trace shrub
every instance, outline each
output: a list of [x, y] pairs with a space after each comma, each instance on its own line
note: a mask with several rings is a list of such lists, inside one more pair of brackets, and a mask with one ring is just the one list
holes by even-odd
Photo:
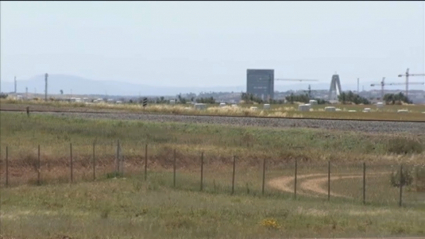
[[[402, 175], [400, 175], [400, 170], [396, 170], [396, 172], [393, 171], [391, 174], [390, 179], [391, 186], [395, 187], [399, 187], [401, 183], [402, 186], [407, 186], [411, 185], [413, 181], [413, 177], [411, 172], [407, 169], [409, 168], [403, 168], [402, 173]], [[401, 176], [403, 177], [400, 177]]]
[[118, 178], [123, 177], [123, 173], [121, 172], [109, 172], [111, 173], [107, 173], [106, 177], [109, 179], [112, 178]]
[[418, 154], [422, 153], [424, 148], [423, 145], [419, 141], [411, 139], [399, 138], [395, 138], [397, 139], [392, 139], [388, 141], [387, 146], [387, 151], [391, 153], [400, 154], [414, 154], [414, 153]]

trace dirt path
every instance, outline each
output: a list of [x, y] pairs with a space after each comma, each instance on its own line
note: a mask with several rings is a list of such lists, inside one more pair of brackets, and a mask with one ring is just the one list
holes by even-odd
[[[300, 184], [300, 188], [304, 190], [310, 191], [315, 193], [324, 195], [328, 195], [328, 190], [321, 187], [321, 185], [325, 184], [328, 180], [327, 174], [325, 177], [310, 179], [305, 181]], [[362, 175], [353, 175], [349, 176], [331, 176], [330, 181], [331, 179], [331, 182], [335, 180], [345, 179], [349, 179], [362, 178]], [[330, 190], [330, 195], [334, 197], [350, 198], [350, 197], [335, 193], [331, 191]]]
[[[278, 189], [285, 192], [293, 193], [294, 191], [294, 176], [285, 176], [281, 177], [272, 179], [267, 184], [273, 188]], [[325, 174], [309, 174], [307, 175], [301, 175], [297, 176], [297, 180], [304, 179], [304, 178], [317, 177], [327, 175]], [[308, 195], [302, 192], [297, 193], [297, 194], [301, 194]]]
[[[300, 182], [297, 194], [310, 196], [317, 197], [320, 195], [328, 195], [327, 185], [326, 188], [321, 187], [328, 182], [328, 174], [309, 174], [305, 175], [299, 175], [296, 180], [308, 179]], [[294, 176], [284, 176], [282, 177], [274, 178], [268, 182], [268, 185], [276, 189], [286, 192], [293, 193], [294, 189]], [[349, 179], [362, 178], [363, 175], [344, 174], [340, 174], [336, 176], [331, 176], [330, 180], [332, 181], [344, 179]], [[343, 195], [330, 191], [330, 195], [334, 197], [350, 198], [350, 197]], [[387, 173], [386, 172], [382, 173], [376, 173], [372, 175], [367, 175], [367, 177], [379, 176], [379, 175]], [[319, 195], [317, 195], [304, 192], [308, 191]]]

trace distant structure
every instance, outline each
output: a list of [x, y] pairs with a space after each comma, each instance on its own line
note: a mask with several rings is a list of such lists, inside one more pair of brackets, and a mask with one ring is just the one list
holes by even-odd
[[247, 69], [247, 92], [248, 94], [252, 94], [257, 97], [263, 99], [261, 100], [266, 100], [273, 99], [274, 97], [274, 70], [268, 69]]
[[331, 83], [329, 91], [328, 99], [331, 100], [337, 100], [337, 98], [341, 93], [342, 92], [341, 88], [340, 79], [338, 74], [334, 74], [332, 77]]
[[14, 78], [14, 93], [17, 93], [17, 84], [16, 75]]
[[48, 83], [48, 75], [46, 72], [45, 77], [45, 101], [47, 101], [47, 97]]

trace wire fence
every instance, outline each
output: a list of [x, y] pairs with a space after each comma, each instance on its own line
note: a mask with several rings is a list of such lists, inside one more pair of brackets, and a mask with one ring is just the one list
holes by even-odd
[[12, 187], [24, 184], [38, 185], [58, 183], [71, 183], [117, 177], [140, 176], [141, 181], [153, 180], [177, 189], [214, 193], [249, 194], [261, 196], [271, 196], [282, 195], [295, 198], [315, 198], [319, 200], [346, 201], [367, 204], [409, 206], [425, 206], [425, 165], [406, 163], [401, 165], [367, 162], [313, 162], [298, 160], [280, 160], [249, 158], [240, 158], [236, 155], [230, 155], [217, 158], [196, 150], [180, 150], [144, 144], [135, 145], [123, 144], [119, 140], [112, 143], [72, 144], [54, 148], [40, 145], [31, 149], [17, 146], [13, 147], [7, 146], [2, 151], [0, 176], [2, 186]]

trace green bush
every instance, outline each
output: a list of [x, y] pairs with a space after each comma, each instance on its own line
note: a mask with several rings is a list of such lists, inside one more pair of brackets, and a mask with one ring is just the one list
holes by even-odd
[[106, 176], [108, 179], [113, 178], [118, 178], [123, 177], [123, 173], [119, 172], [110, 172], [109, 174], [108, 172]]
[[419, 154], [423, 152], [424, 148], [423, 144], [420, 141], [411, 139], [399, 138], [395, 138], [397, 139], [392, 139], [388, 141], [387, 146], [387, 151], [391, 153], [400, 154]]
[[400, 170], [393, 171], [391, 174], [390, 180], [391, 186], [395, 187], [399, 187], [401, 183], [402, 186], [407, 186], [411, 185], [413, 181], [413, 177], [411, 172], [407, 169], [409, 168], [403, 168], [402, 173], [402, 177], [400, 177]]

